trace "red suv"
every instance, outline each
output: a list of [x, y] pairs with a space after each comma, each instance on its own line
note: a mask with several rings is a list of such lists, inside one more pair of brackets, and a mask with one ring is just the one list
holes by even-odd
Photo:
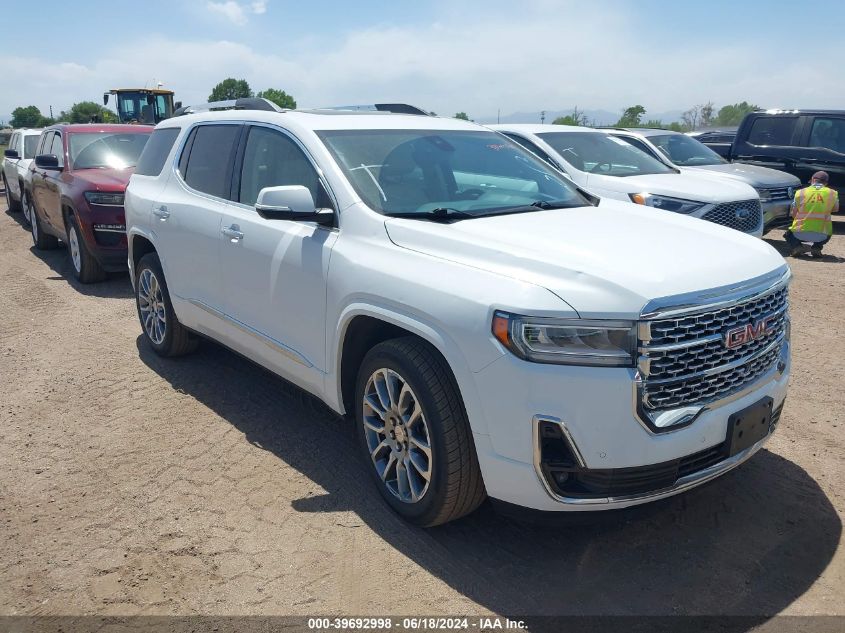
[[84, 284], [102, 280], [108, 271], [125, 271], [127, 267], [127, 247], [124, 212], [124, 191], [153, 128], [149, 126], [128, 125], [73, 124], [51, 126], [42, 132], [37, 146], [35, 160], [31, 167], [31, 192], [27, 199], [30, 205], [32, 237], [37, 249], [53, 249], [59, 239], [66, 242], [75, 276]]

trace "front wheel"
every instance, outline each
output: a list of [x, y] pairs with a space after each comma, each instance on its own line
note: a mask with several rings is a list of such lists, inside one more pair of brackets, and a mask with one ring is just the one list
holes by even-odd
[[50, 250], [56, 248], [58, 244], [58, 239], [52, 235], [44, 233], [36, 210], [33, 204], [31, 208], [30, 221], [30, 229], [34, 245], [37, 250]]
[[4, 175], [3, 181], [7, 206], [9, 211], [16, 212], [21, 210], [21, 206], [20, 201], [16, 201], [13, 197], [8, 183]]
[[23, 216], [26, 224], [29, 225], [31, 224], [32, 212], [32, 205], [29, 193], [22, 187], [21, 199], [21, 203], [23, 212]]
[[368, 469], [383, 498], [403, 518], [419, 526], [430, 527], [456, 519], [473, 511], [486, 497], [469, 424], [457, 386], [445, 361], [429, 344], [413, 337], [382, 342], [367, 353], [359, 372], [356, 391], [356, 417], [360, 444]]
[[82, 283], [87, 284], [104, 280], [107, 276], [105, 271], [88, 249], [83, 239], [75, 217], [70, 216], [68, 220], [67, 237], [67, 245], [75, 277]]
[[136, 270], [136, 305], [144, 336], [148, 343], [157, 354], [167, 357], [183, 355], [195, 351], [199, 340], [178, 321], [172, 305], [158, 255], [154, 253], [149, 253], [141, 258]]

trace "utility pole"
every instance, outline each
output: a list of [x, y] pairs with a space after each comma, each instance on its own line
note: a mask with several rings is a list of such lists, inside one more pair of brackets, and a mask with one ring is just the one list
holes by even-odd
[[53, 112], [52, 105], [49, 106], [50, 113], [50, 117], [52, 120], [53, 116]]
[[541, 110], [541, 116], [540, 118], [541, 124], [544, 124], [545, 120], [545, 116], [546, 112], [544, 109], [542, 112]]
[[500, 109], [497, 109], [497, 124], [501, 123], [500, 122]]

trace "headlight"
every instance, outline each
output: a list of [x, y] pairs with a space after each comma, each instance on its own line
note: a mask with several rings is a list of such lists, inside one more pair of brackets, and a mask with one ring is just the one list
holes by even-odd
[[634, 322], [628, 321], [564, 319], [520, 316], [498, 311], [494, 315], [492, 326], [493, 335], [507, 348], [519, 357], [532, 362], [577, 365], [626, 367], [633, 367], [636, 341]]
[[771, 201], [772, 197], [771, 190], [762, 188], [755, 188], [760, 198], [761, 202], [767, 202]]
[[124, 202], [124, 193], [109, 193], [103, 192], [89, 191], [84, 193], [85, 198], [89, 203], [93, 204], [109, 206], [123, 206]]
[[635, 203], [677, 213], [686, 214], [692, 213], [706, 205], [700, 202], [645, 193], [630, 194], [631, 200]]

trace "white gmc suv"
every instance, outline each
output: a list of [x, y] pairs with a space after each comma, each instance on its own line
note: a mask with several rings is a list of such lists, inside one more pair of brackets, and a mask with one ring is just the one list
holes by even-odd
[[508, 137], [468, 122], [426, 116], [328, 111], [281, 111], [259, 103], [250, 109], [203, 112], [168, 119], [156, 127], [125, 193], [130, 267], [144, 336], [155, 351], [167, 357], [192, 351], [200, 334], [223, 343], [318, 397], [355, 421], [365, 465], [386, 502], [409, 522], [429, 527], [470, 513], [488, 495], [506, 510], [583, 511], [625, 507], [676, 494], [732, 470], [760, 449], [776, 426], [785, 397], [789, 368], [788, 267], [775, 250], [760, 240], [718, 225], [621, 201], [598, 201]]

